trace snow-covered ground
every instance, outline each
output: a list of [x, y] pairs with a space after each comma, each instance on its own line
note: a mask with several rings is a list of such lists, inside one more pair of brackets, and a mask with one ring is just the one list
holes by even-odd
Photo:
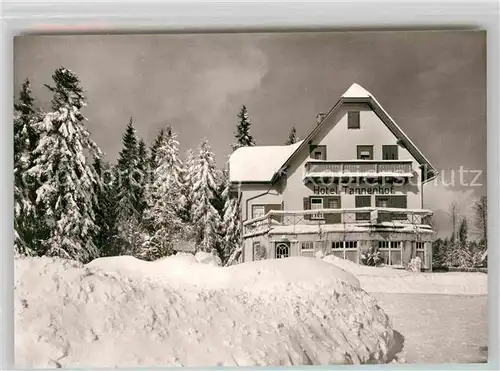
[[439, 273], [425, 272], [417, 273], [399, 269], [395, 269], [388, 267], [371, 267], [360, 265], [350, 261], [338, 258], [332, 255], [327, 255], [323, 260], [347, 271], [354, 275], [360, 282], [362, 288], [369, 293], [393, 293], [416, 294], [435, 294], [458, 295], [487, 295], [487, 275], [483, 273], [477, 273], [453, 272]]
[[323, 260], [342, 268], [356, 276], [359, 280], [362, 288], [374, 296], [383, 310], [388, 314], [395, 333], [396, 343], [403, 345], [396, 353], [398, 358], [410, 363], [440, 364], [438, 363], [470, 363], [487, 362], [488, 328], [487, 281], [487, 275], [483, 273], [452, 272], [448, 273], [416, 273], [384, 267], [370, 267], [358, 265], [352, 262], [327, 255]]
[[131, 257], [122, 257], [98, 259], [85, 266], [73, 262], [48, 258], [15, 259], [15, 332], [16, 364], [20, 367], [121, 367], [161, 366], [273, 365], [351, 363], [376, 363], [389, 361], [397, 347], [388, 318], [370, 295], [358, 288], [360, 282], [353, 275], [333, 265], [314, 258], [294, 258], [248, 263], [227, 268], [218, 267], [208, 255], [178, 255], [154, 262], [143, 262]]

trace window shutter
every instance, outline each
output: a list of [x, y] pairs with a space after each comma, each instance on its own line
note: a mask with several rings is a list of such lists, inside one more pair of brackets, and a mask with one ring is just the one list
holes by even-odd
[[[310, 200], [309, 197], [304, 197], [303, 200], [303, 209], [306, 210], [310, 210], [311, 208]], [[304, 215], [304, 219], [309, 220], [311, 217], [311, 215]]]

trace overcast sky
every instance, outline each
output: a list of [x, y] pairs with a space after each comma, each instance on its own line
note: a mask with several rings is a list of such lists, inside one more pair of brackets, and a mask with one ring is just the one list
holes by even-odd
[[[150, 144], [162, 126], [171, 125], [178, 134], [182, 151], [197, 147], [202, 138], [208, 138], [221, 168], [230, 153], [239, 108], [243, 103], [247, 106], [253, 122], [252, 132], [258, 145], [283, 144], [291, 127], [295, 126], [300, 137], [304, 138], [314, 126], [316, 113], [328, 111], [351, 84], [356, 82], [371, 92], [430, 161], [450, 180], [450, 172], [464, 168], [484, 171], [478, 182], [486, 184], [486, 50], [485, 33], [473, 31], [398, 32], [360, 32], [180, 35], [127, 35], [25, 36], [16, 38], [14, 46], [15, 84], [16, 96], [23, 79], [29, 78], [41, 106], [50, 102], [50, 94], [42, 84], [50, 83], [53, 70], [61, 65], [72, 70], [80, 77], [87, 92], [88, 106], [84, 112], [94, 139], [111, 160], [115, 159], [121, 145], [121, 135], [132, 115], [139, 135]], [[485, 187], [440, 186], [427, 189], [424, 197], [426, 205], [435, 210], [439, 219], [453, 200], [458, 201], [464, 214], [470, 214], [471, 199], [486, 193]]]

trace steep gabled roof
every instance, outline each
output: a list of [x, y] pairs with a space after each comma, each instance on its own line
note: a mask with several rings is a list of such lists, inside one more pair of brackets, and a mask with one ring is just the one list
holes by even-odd
[[326, 123], [330, 117], [336, 114], [344, 103], [367, 103], [382, 121], [401, 142], [415, 159], [423, 166], [427, 167], [427, 172], [426, 181], [433, 179], [437, 174], [436, 170], [430, 162], [407, 136], [373, 96], [372, 94], [358, 84], [353, 83], [330, 110], [303, 141], [290, 146], [265, 146], [243, 147], [234, 152], [230, 157], [230, 180], [233, 182], [274, 182], [284, 173], [291, 162], [304, 148], [308, 148], [309, 144]]
[[407, 136], [374, 97], [371, 93], [354, 82], [341, 97], [339, 100], [323, 118], [321, 122], [317, 125], [303, 141], [301, 145], [291, 155], [276, 174], [276, 177], [283, 173], [286, 168], [297, 155], [302, 150], [309, 144], [314, 137], [322, 128], [331, 116], [338, 112], [343, 103], [355, 102], [360, 103], [365, 103], [369, 104], [373, 111], [378, 115], [381, 120], [402, 143], [414, 158], [418, 161], [420, 165], [427, 167], [427, 177], [426, 181], [433, 179], [437, 173], [435, 168], [416, 146]]

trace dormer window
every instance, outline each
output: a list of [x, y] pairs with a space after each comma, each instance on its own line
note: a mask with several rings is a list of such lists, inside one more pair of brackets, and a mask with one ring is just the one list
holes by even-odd
[[360, 112], [358, 111], [352, 111], [348, 112], [348, 129], [360, 129]]

